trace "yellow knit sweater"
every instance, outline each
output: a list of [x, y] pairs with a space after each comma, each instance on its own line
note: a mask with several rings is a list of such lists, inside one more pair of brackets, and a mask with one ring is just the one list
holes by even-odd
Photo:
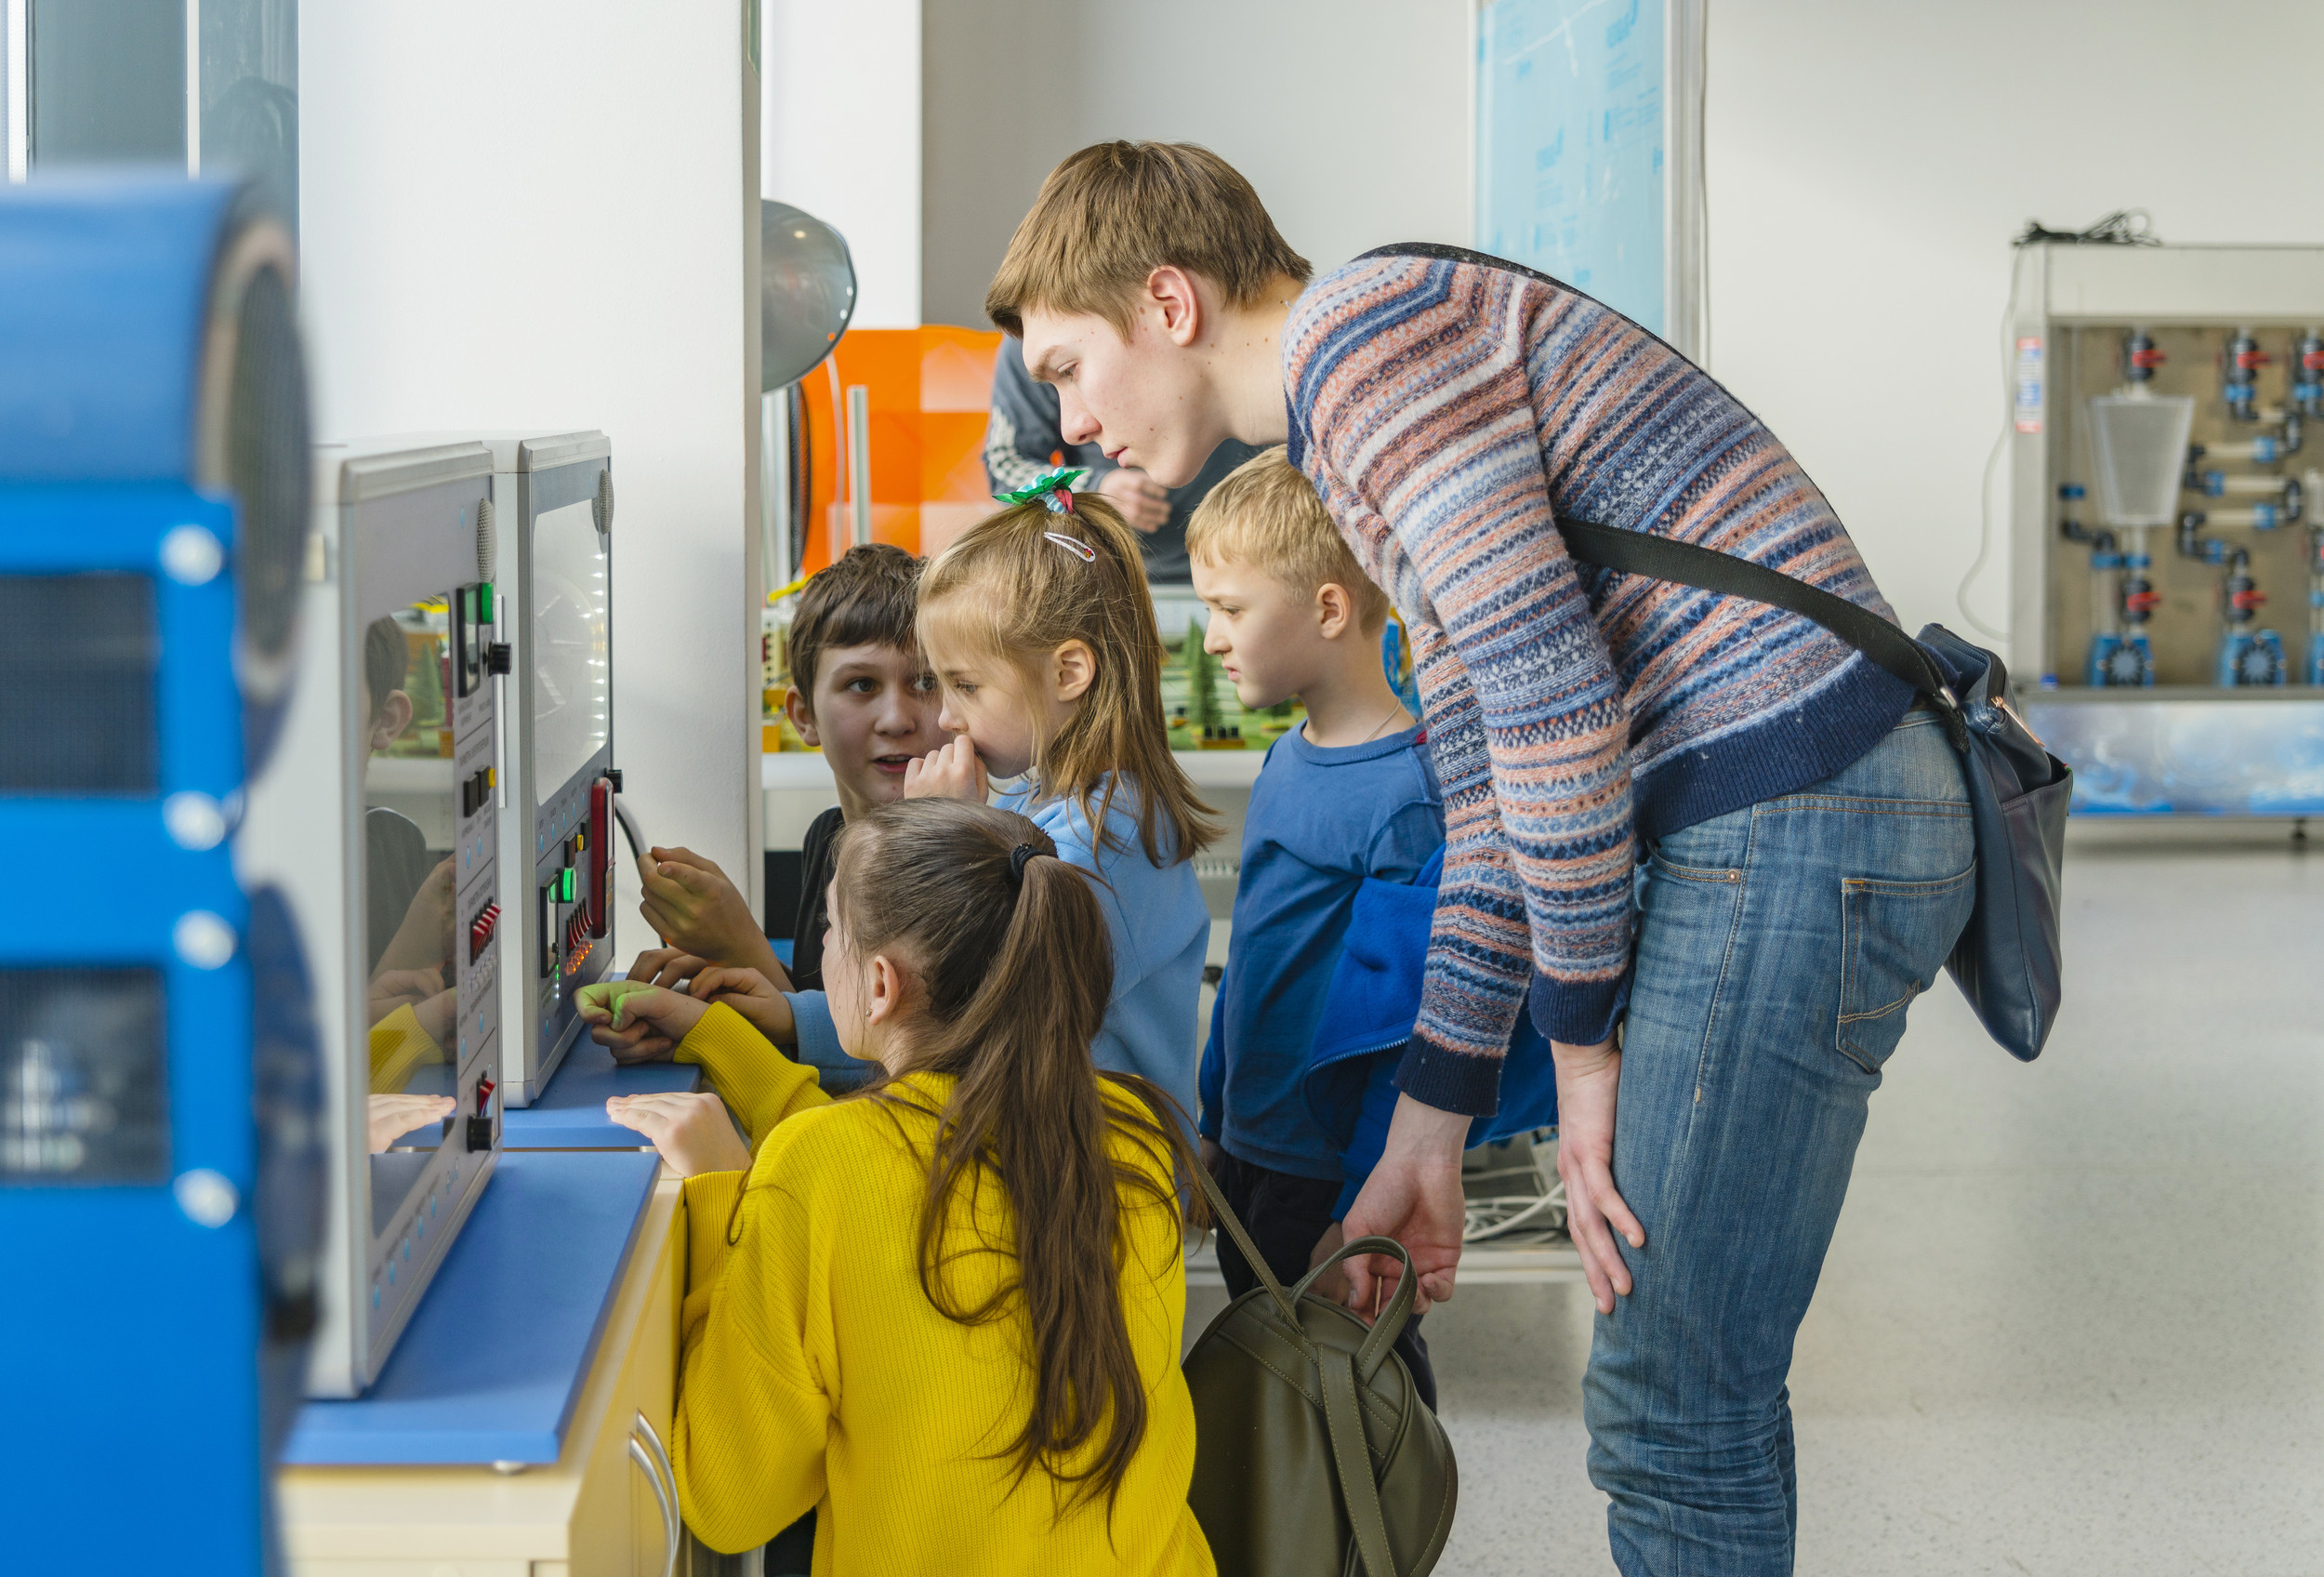
[[[784, 1057], [732, 1010], [715, 1005], [679, 1048], [679, 1060], [699, 1063], [748, 1133], [757, 1156], [750, 1173], [709, 1173], [688, 1180], [689, 1264], [674, 1457], [684, 1517], [699, 1538], [722, 1552], [753, 1548], [815, 1507], [817, 1577], [1061, 1573], [1211, 1574], [1216, 1570], [1186, 1500], [1195, 1445], [1191, 1398], [1178, 1366], [1185, 1299], [1180, 1226], [1173, 1209], [1125, 1202], [1128, 1252], [1119, 1293], [1149, 1400], [1147, 1430], [1108, 1520], [1103, 1499], [1066, 1509], [1057, 1480], [1041, 1471], [1017, 1482], [1007, 1451], [1028, 1413], [1032, 1386], [1023, 1314], [974, 1327], [951, 1321], [931, 1305], [918, 1281], [918, 1224], [934, 1120], [879, 1102], [830, 1103], [809, 1069]], [[1015, 1273], [1013, 1256], [984, 1250], [952, 1260], [950, 1288], [957, 1306], [975, 1307]], [[984, 1188], [974, 1216], [948, 1233], [947, 1245], [1010, 1239], [1012, 1212], [1000, 1189]], [[893, 1091], [940, 1107], [952, 1080], [915, 1074]], [[1154, 1171], [1141, 1148], [1117, 1139], [1116, 1160]]]

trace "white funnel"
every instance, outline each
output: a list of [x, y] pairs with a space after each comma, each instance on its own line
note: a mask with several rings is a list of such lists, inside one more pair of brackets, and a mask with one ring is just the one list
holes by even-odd
[[2196, 403], [2191, 396], [2095, 396], [2089, 401], [2093, 453], [2101, 523], [2109, 527], [2169, 525], [2174, 522]]

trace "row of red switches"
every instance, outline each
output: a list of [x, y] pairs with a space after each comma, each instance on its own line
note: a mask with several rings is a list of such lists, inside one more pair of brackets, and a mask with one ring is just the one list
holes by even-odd
[[501, 911], [498, 903], [492, 903], [480, 912], [471, 923], [470, 932], [471, 946], [470, 956], [472, 963], [493, 938]]

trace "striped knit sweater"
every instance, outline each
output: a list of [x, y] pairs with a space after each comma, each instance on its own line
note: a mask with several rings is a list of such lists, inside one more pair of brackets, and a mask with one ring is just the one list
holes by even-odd
[[1529, 983], [1536, 1025], [1555, 1040], [1591, 1045], [1610, 1037], [1628, 995], [1637, 843], [1821, 780], [1877, 744], [1911, 702], [1908, 689], [1811, 622], [1763, 604], [1575, 563], [1555, 529], [1560, 517], [1669, 536], [1763, 563], [1892, 617], [1855, 548], [1821, 494], [1766, 428], [1707, 375], [1622, 315], [1573, 290], [1468, 260], [1370, 254], [1319, 278], [1293, 306], [1281, 339], [1292, 460], [1308, 474], [1361, 563], [1406, 617], [1444, 795], [1447, 855], [1417, 1026], [1398, 1086], [1427, 1105], [1471, 1114], [1494, 1110], [1501, 1059]]

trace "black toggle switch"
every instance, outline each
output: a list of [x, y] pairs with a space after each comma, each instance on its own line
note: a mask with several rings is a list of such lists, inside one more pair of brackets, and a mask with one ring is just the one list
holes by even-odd
[[508, 643], [493, 643], [488, 646], [487, 660], [487, 672], [495, 675], [507, 675], [512, 672], [512, 648]]

